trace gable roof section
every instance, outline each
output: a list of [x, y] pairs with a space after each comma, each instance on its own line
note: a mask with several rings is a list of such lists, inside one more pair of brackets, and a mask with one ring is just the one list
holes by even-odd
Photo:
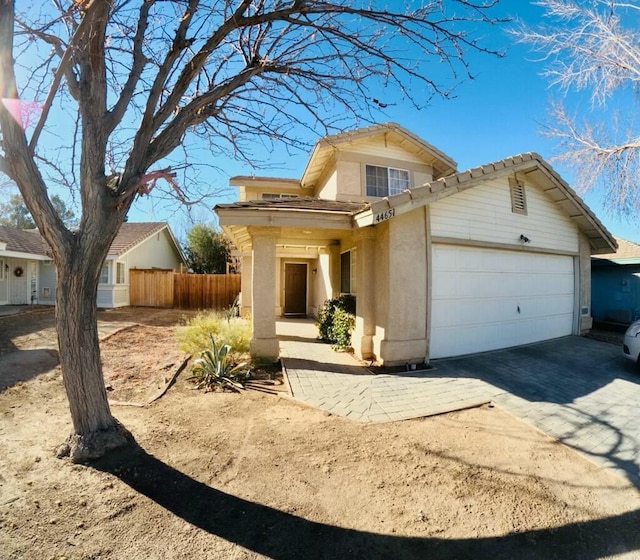
[[420, 155], [434, 167], [434, 176], [446, 175], [456, 170], [457, 164], [451, 157], [396, 123], [390, 122], [370, 126], [321, 138], [314, 147], [300, 181], [303, 188], [313, 186], [321, 176], [336, 147], [377, 136], [384, 136], [386, 140], [395, 142]]
[[49, 259], [50, 250], [48, 246], [37, 230], [23, 230], [6, 226], [0, 226], [0, 244], [5, 246], [3, 252], [14, 253], [10, 256], [29, 258], [38, 257]]
[[107, 256], [113, 258], [121, 257], [139, 245], [153, 235], [166, 229], [181, 259], [184, 261], [184, 257], [181, 250], [168, 225], [166, 222], [146, 222], [136, 223], [124, 222], [110, 248]]
[[606, 265], [612, 263], [621, 265], [630, 264], [640, 264], [640, 243], [638, 243], [620, 238], [614, 237], [618, 245], [618, 250], [613, 253], [605, 253], [593, 257], [594, 264]]
[[613, 236], [571, 188], [539, 154], [531, 152], [514, 156], [444, 177], [420, 187], [370, 203], [370, 207], [359, 213], [355, 218], [360, 227], [373, 224], [376, 216], [392, 208], [398, 213], [406, 212], [412, 209], [474, 187], [491, 179], [516, 174], [530, 175], [557, 206], [562, 209], [579, 229], [589, 240], [592, 254], [609, 253], [616, 250], [617, 244]]

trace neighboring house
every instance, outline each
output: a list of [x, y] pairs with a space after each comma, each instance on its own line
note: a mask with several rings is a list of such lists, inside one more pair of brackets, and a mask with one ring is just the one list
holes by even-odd
[[592, 314], [594, 319], [627, 324], [640, 318], [640, 244], [617, 238], [618, 248], [617, 253], [611, 253], [594, 256], [592, 260]]
[[[97, 298], [98, 306], [107, 308], [129, 306], [129, 270], [134, 269], [180, 269], [185, 263], [183, 254], [168, 225], [163, 222], [148, 223], [124, 223], [110, 249], [102, 270]], [[26, 231], [0, 226], [0, 304], [54, 304], [57, 285], [55, 268], [52, 263], [49, 248], [36, 230]]]
[[242, 312], [251, 314], [253, 334], [251, 349], [255, 355], [274, 356], [279, 352], [275, 331], [275, 317], [315, 315], [324, 301], [343, 292], [356, 295], [356, 324], [351, 343], [357, 356], [392, 365], [497, 349], [588, 331], [591, 327], [590, 254], [615, 252], [616, 244], [612, 236], [563, 179], [537, 153], [522, 154], [459, 173], [450, 157], [398, 125], [390, 123], [325, 137], [315, 145], [301, 179], [233, 177], [230, 184], [240, 187], [240, 202], [215, 206], [220, 224], [243, 255]]
[[0, 305], [16, 305], [36, 303], [38, 299], [40, 278], [50, 270], [53, 271], [47, 245], [37, 230], [21, 230], [9, 227], [0, 226]]

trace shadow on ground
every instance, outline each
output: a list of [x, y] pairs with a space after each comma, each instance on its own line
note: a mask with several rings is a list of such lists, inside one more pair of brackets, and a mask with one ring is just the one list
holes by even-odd
[[510, 534], [506, 536], [449, 540], [444, 539], [407, 537], [367, 532], [314, 522], [264, 505], [243, 499], [208, 486], [169, 466], [139, 447], [117, 452], [93, 464], [96, 469], [113, 474], [136, 491], [144, 495], [175, 515], [205, 531], [259, 554], [276, 559], [332, 559], [336, 558], [369, 559], [387, 558], [400, 559], [488, 558], [497, 559], [572, 558], [593, 559], [624, 552], [640, 550], [640, 510], [608, 518], [547, 529]]
[[16, 351], [3, 355], [0, 361], [0, 391], [12, 386], [20, 382], [28, 381], [42, 374], [50, 371], [59, 364], [59, 356], [57, 351], [48, 349], [33, 349], [31, 350], [22, 350]]
[[609, 344], [577, 336], [571, 336], [546, 342], [469, 356], [433, 361], [434, 370], [425, 376], [473, 377], [484, 381], [532, 402], [549, 402], [561, 404], [571, 403], [582, 396], [592, 393], [619, 378], [640, 385], [640, 376], [635, 366], [623, 358], [620, 349]]

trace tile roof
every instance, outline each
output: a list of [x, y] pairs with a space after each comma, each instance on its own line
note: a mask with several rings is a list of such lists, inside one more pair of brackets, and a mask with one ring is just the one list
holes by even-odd
[[48, 246], [37, 230], [23, 230], [11, 227], [4, 226], [0, 226], [0, 242], [7, 243], [6, 250], [16, 252], [45, 256], [50, 254]]
[[367, 208], [370, 204], [362, 202], [346, 202], [336, 201], [308, 197], [290, 198], [262, 200], [238, 202], [227, 204], [217, 204], [214, 209], [239, 209], [276, 210], [289, 211], [293, 210], [327, 212], [331, 212], [347, 214], [355, 214]]
[[594, 258], [605, 260], [613, 260], [618, 261], [628, 259], [632, 259], [640, 262], [640, 243], [629, 241], [621, 238], [615, 237], [618, 244], [618, 250], [614, 253], [594, 255]]
[[614, 237], [586, 205], [579, 196], [541, 156], [534, 152], [527, 152], [446, 176], [416, 188], [370, 203], [371, 213], [376, 214], [408, 202], [424, 199], [429, 202], [474, 187], [488, 177], [538, 168], [554, 187], [548, 191], [555, 190], [554, 202], [564, 210], [589, 239], [591, 243], [592, 255], [607, 252], [617, 244]]
[[395, 132], [411, 140], [431, 152], [439, 159], [453, 169], [457, 168], [457, 162], [442, 151], [402, 126], [394, 122], [385, 122], [371, 125], [353, 130], [346, 131], [323, 137], [317, 143], [321, 145], [333, 145], [355, 139], [374, 135], [382, 132], [391, 131]]
[[125, 222], [122, 225], [108, 252], [108, 256], [120, 256], [127, 252], [143, 241], [147, 238], [167, 227], [167, 222], [156, 222], [134, 223]]
[[[169, 226], [164, 222], [128, 223], [124, 222], [108, 252], [108, 256], [120, 256], [127, 252], [152, 235]], [[0, 242], [7, 242], [6, 250], [44, 256], [51, 255], [50, 250], [46, 242], [37, 230], [22, 230], [11, 227], [0, 226]]]

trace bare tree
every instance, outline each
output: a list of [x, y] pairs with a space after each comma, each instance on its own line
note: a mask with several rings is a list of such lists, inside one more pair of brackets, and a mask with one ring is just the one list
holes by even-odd
[[[392, 3], [304, 0], [116, 0], [52, 0], [53, 7], [30, 5], [29, 17], [16, 14], [14, 0], [0, 0], [0, 116], [1, 142], [0, 169], [17, 184], [39, 230], [50, 245], [58, 273], [56, 319], [63, 376], [73, 422], [73, 433], [57, 453], [78, 462], [96, 458], [132, 440], [131, 434], [112, 417], [105, 391], [98, 347], [96, 293], [103, 260], [134, 200], [166, 185], [165, 192], [183, 202], [190, 198], [177, 178], [197, 140], [206, 142], [212, 160], [228, 153], [250, 161], [252, 143], [257, 141], [295, 146], [299, 132], [327, 133], [352, 122], [355, 117], [373, 118], [376, 108], [386, 102], [373, 100], [372, 87], [399, 90], [417, 105], [423, 105], [434, 95], [447, 97], [457, 81], [470, 76], [465, 57], [469, 50], [488, 52], [473, 34], [500, 21], [490, 14], [496, 0], [451, 0], [447, 2], [427, 2], [393, 12]], [[47, 195], [47, 183], [58, 178], [77, 190], [81, 206], [80, 224], [74, 232], [66, 228]]]
[[633, 0], [622, 2], [607, 0], [576, 1], [572, 0], [541, 0], [537, 3], [544, 7], [548, 23], [536, 29], [522, 28], [517, 32], [521, 40], [530, 43], [547, 64], [544, 74], [548, 77], [552, 86], [557, 86], [563, 94], [574, 92], [587, 94], [590, 105], [579, 112], [577, 108], [568, 109], [564, 103], [554, 102], [551, 111], [551, 124], [546, 127], [545, 133], [559, 141], [562, 151], [556, 158], [574, 169], [577, 188], [584, 193], [592, 189], [602, 190], [608, 210], [625, 214], [636, 213], [640, 207], [640, 131], [636, 118], [638, 107], [637, 89], [640, 82], [640, 2]]

